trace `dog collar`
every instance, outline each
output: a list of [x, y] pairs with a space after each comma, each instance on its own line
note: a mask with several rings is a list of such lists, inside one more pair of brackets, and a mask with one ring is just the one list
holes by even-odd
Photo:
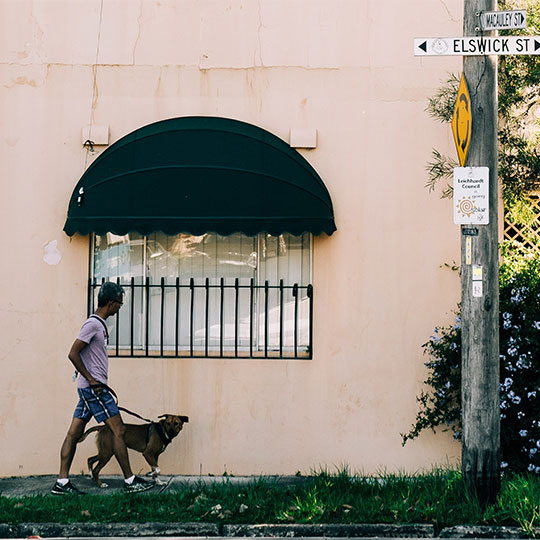
[[154, 428], [156, 431], [158, 435], [166, 447], [172, 440], [169, 436], [168, 436], [159, 423], [153, 423]]

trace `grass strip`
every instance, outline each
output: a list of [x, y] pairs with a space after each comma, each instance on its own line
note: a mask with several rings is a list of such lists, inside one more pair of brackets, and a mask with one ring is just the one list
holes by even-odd
[[346, 470], [333, 474], [322, 471], [305, 478], [301, 484], [290, 486], [260, 478], [244, 485], [222, 482], [187, 486], [178, 492], [159, 495], [146, 494], [134, 495], [116, 494], [104, 496], [92, 495], [81, 497], [33, 496], [18, 498], [0, 497], [0, 523], [53, 522], [61, 523], [84, 522], [206, 522], [233, 524], [286, 523], [402, 523], [431, 523], [438, 529], [458, 524], [518, 526], [531, 537], [540, 516], [540, 479], [534, 476], [518, 475], [503, 478], [501, 491], [496, 504], [483, 509], [464, 484], [460, 472], [451, 470], [436, 470], [428, 474], [410, 475], [383, 474], [373, 477], [349, 475]]

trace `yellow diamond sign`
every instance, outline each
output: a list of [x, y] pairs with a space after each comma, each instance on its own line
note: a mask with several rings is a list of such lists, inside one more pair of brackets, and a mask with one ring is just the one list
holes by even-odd
[[471, 102], [469, 93], [464, 75], [462, 74], [457, 96], [452, 122], [452, 128], [460, 165], [464, 168], [470, 142], [472, 130], [472, 123]]

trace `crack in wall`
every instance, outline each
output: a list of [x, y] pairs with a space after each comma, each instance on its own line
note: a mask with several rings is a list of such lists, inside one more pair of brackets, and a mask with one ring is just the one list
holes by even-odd
[[154, 94], [156, 96], [158, 96], [160, 92], [162, 83], [162, 67], [160, 67], [159, 70], [159, 74], [156, 88]]
[[[337, 71], [348, 68], [348, 66], [338, 67], [315, 67], [296, 65], [268, 65], [260, 66], [254, 65], [256, 66], [241, 66], [237, 67], [231, 66], [219, 66], [199, 67], [199, 71], [221, 71], [225, 70], [236, 71], [245, 71], [283, 69], [298, 69], [308, 71]], [[188, 66], [178, 66], [181, 67], [190, 67]]]
[[[262, 15], [261, 11], [262, 9], [261, 4], [261, 0], [259, 0], [258, 3], [258, 23], [259, 21], [257, 32], [258, 41], [259, 59], [259, 64], [260, 66], [264, 66], [262, 56], [261, 30], [263, 26], [262, 19]], [[254, 66], [258, 65], [257, 64], [255, 57], [254, 58]], [[256, 51], [255, 50], [255, 54], [254, 57], [256, 55]]]
[[135, 65], [135, 57], [137, 46], [138, 46], [141, 35], [141, 25], [143, 10], [143, 4], [142, 0], [141, 0], [139, 6], [139, 14], [137, 19], [138, 29], [133, 49], [132, 58], [132, 65]]
[[452, 14], [449, 9], [444, 0], [439, 0], [442, 5], [443, 5], [447, 12], [449, 16], [451, 21], [454, 22], [458, 22], [452, 15]]
[[39, 51], [43, 46], [43, 40], [44, 32], [39, 23], [34, 13], [33, 7], [32, 6], [31, 19], [31, 23], [33, 27], [33, 33], [32, 31], [34, 42], [33, 52], [42, 63], [44, 63]]
[[[97, 73], [99, 56], [101, 35], [103, 16], [103, 0], [101, 0], [98, 30], [96, 48], [96, 53], [94, 63], [92, 66], [92, 74], [93, 82], [89, 124], [89, 139], [92, 140], [92, 126], [94, 123], [96, 109], [99, 96], [99, 92], [97, 82]], [[86, 170], [90, 152], [90, 147], [86, 147], [84, 170]]]
[[95, 64], [92, 66], [93, 80], [92, 98], [91, 111], [90, 126], [92, 126], [94, 121], [94, 116], [99, 96], [99, 91], [97, 81], [97, 69], [99, 65]]

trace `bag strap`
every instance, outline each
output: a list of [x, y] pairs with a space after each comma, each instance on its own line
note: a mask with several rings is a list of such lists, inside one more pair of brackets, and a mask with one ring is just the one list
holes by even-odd
[[88, 318], [92, 318], [97, 320], [101, 323], [104, 328], [106, 333], [107, 343], [108, 345], [109, 341], [109, 334], [107, 326], [103, 320], [98, 316], [93, 314]]
[[[146, 422], [154, 423], [152, 421], [143, 417], [138, 414], [118, 405], [118, 397], [116, 393], [112, 388], [107, 385], [103, 383], [98, 383], [93, 385], [89, 385], [93, 388], [104, 388], [108, 390], [111, 394], [115, 400], [119, 410], [124, 412], [130, 415], [138, 418]], [[108, 344], [109, 340], [109, 336], [108, 329], [104, 321], [98, 316], [93, 314], [89, 317], [95, 319], [99, 321], [103, 326], [105, 330]]]
[[[104, 328], [106, 334], [107, 346], [109, 343], [109, 336], [108, 329], [105, 323], [99, 316], [93, 314], [88, 318], [92, 318], [97, 320], [101, 323]], [[80, 373], [76, 370], [75, 369], [72, 379], [75, 382], [79, 374]]]

